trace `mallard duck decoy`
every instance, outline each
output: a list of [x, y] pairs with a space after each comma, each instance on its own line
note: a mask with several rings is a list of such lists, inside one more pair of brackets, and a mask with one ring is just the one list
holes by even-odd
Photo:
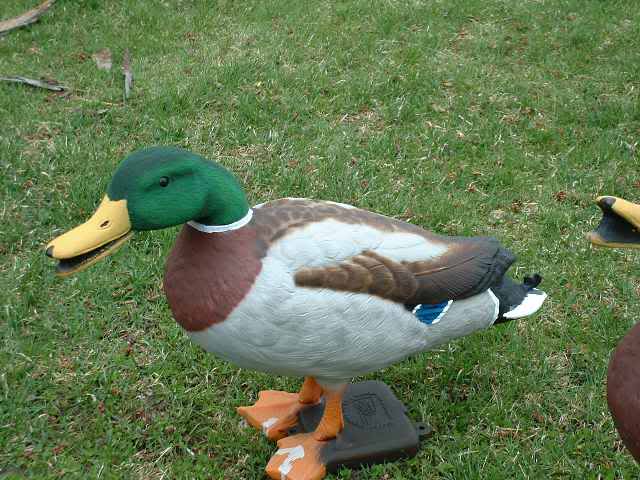
[[[607, 376], [607, 402], [616, 427], [625, 445], [636, 460], [640, 462], [640, 322], [629, 331], [616, 347], [610, 360]], [[595, 201], [602, 211], [602, 220], [596, 229], [588, 234], [589, 239], [595, 246], [614, 248], [640, 248], [640, 205], [612, 196], [601, 196]]]
[[[52, 241], [46, 248], [47, 255], [60, 261], [56, 269], [61, 276], [78, 272], [119, 248], [134, 230], [151, 230], [184, 224], [165, 265], [164, 290], [173, 315], [193, 341], [209, 351], [244, 368], [306, 378], [299, 393], [262, 391], [255, 406], [238, 408], [239, 413], [281, 446], [266, 468], [271, 478], [314, 479], [325, 475], [319, 452], [326, 442], [336, 437], [343, 428], [342, 395], [351, 378], [381, 369], [411, 355], [500, 322], [531, 315], [542, 306], [547, 294], [536, 288], [542, 278], [536, 274], [518, 284], [504, 274], [516, 258], [494, 238], [480, 237], [471, 238], [438, 236], [412, 224], [339, 203], [301, 199], [279, 199], [250, 208], [241, 187], [232, 174], [218, 164], [179, 148], [157, 147], [137, 151], [126, 158], [115, 172], [100, 206], [90, 220]], [[285, 437], [304, 407], [318, 402], [324, 397], [325, 411], [315, 433]]]

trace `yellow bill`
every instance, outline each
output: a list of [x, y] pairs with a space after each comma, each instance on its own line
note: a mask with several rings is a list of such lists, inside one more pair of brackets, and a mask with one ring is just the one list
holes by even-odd
[[88, 221], [52, 240], [46, 247], [46, 252], [49, 257], [60, 260], [55, 273], [60, 276], [67, 276], [85, 269], [99, 260], [114, 252], [131, 237], [131, 224], [128, 212], [126, 200], [111, 201], [106, 194], [97, 210]]

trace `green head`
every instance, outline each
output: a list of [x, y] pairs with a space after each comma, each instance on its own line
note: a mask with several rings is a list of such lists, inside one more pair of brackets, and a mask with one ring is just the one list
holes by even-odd
[[124, 159], [114, 174], [102, 203], [89, 221], [60, 236], [47, 245], [47, 255], [60, 260], [58, 274], [67, 275], [81, 270], [114, 251], [129, 238], [131, 231], [159, 229], [181, 224], [192, 220], [206, 225], [225, 225], [238, 221], [248, 213], [249, 208], [243, 191], [234, 176], [221, 166], [189, 151], [172, 147], [152, 147], [135, 152]]
[[132, 153], [122, 162], [111, 180], [107, 193], [111, 201], [126, 200], [131, 223], [133, 230], [154, 230], [181, 224], [191, 220], [210, 225], [222, 225], [231, 223], [243, 217], [249, 208], [243, 191], [235, 178], [226, 169], [191, 152], [173, 147], [152, 147]]

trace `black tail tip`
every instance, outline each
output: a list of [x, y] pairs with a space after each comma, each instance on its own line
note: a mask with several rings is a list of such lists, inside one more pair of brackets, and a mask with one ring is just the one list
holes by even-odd
[[536, 273], [531, 276], [525, 276], [524, 279], [524, 284], [529, 290], [537, 287], [542, 281], [542, 276], [537, 273]]

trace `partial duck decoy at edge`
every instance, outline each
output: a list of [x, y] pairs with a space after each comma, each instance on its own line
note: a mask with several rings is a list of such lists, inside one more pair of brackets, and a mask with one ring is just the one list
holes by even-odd
[[[616, 347], [610, 359], [607, 376], [607, 402], [616, 427], [625, 445], [636, 460], [640, 462], [640, 322], [629, 331]], [[602, 220], [596, 229], [588, 234], [588, 238], [594, 246], [614, 248], [640, 248], [640, 205], [612, 196], [601, 196], [595, 201], [602, 211]]]
[[[72, 275], [118, 249], [135, 230], [154, 230], [184, 224], [165, 265], [164, 288], [173, 316], [193, 340], [207, 350], [244, 368], [306, 378], [299, 393], [264, 391], [254, 406], [238, 408], [239, 413], [281, 447], [266, 467], [270, 478], [297, 480], [320, 479], [325, 473], [321, 450], [343, 430], [342, 396], [351, 378], [381, 369], [407, 357], [494, 324], [534, 314], [542, 305], [547, 295], [536, 288], [542, 278], [536, 273], [519, 284], [504, 274], [516, 258], [495, 239], [438, 236], [417, 226], [340, 203], [302, 199], [279, 199], [250, 208], [239, 183], [224, 167], [183, 149], [155, 147], [134, 152], [120, 164], [97, 211], [90, 220], [48, 243], [45, 253], [58, 261], [58, 275]], [[318, 403], [322, 398], [326, 407], [315, 432], [286, 437], [304, 407]]]

